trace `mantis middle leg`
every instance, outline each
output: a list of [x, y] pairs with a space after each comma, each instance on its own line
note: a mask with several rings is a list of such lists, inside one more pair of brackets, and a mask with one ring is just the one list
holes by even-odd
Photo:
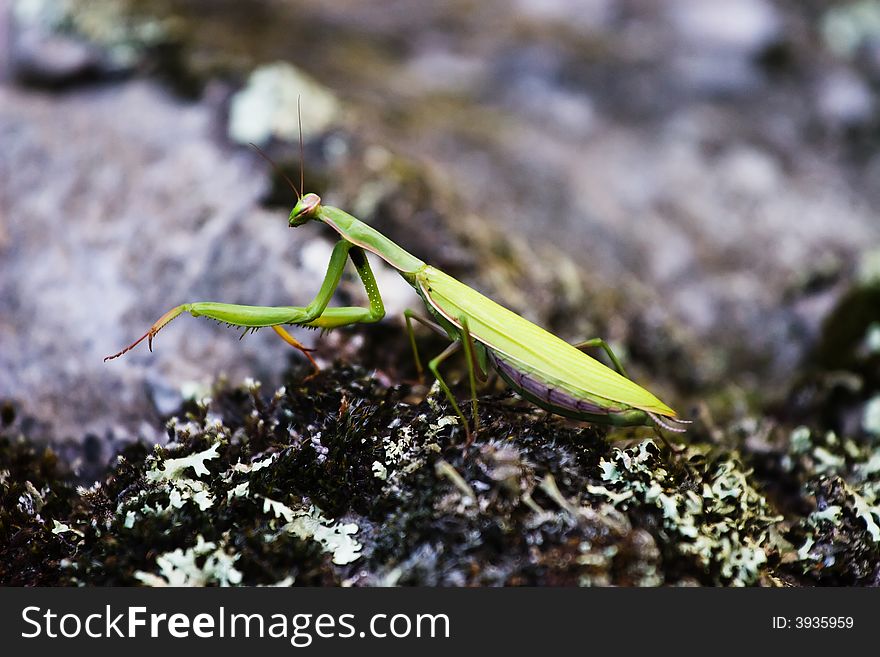
[[439, 371], [439, 365], [448, 358], [453, 355], [460, 349], [462, 345], [461, 341], [455, 341], [448, 346], [443, 352], [429, 362], [428, 367], [441, 387], [447, 398], [450, 402], [457, 416], [461, 419], [466, 435], [466, 444], [471, 445], [473, 438], [467, 420], [460, 409], [454, 395]]
[[443, 337], [448, 337], [447, 333], [439, 324], [420, 315], [410, 309], [406, 309], [403, 313], [417, 371], [418, 379], [420, 384], [424, 384], [424, 372], [412, 324], [412, 320], [418, 321]]
[[[414, 320], [426, 326], [442, 337], [449, 338], [449, 336], [444, 328], [439, 324], [422, 316], [410, 309], [405, 309], [404, 315], [408, 337], [411, 345], [420, 383], [424, 383], [424, 373], [413, 327], [412, 322]], [[488, 373], [482, 369], [477, 360], [475, 353], [475, 344], [468, 330], [466, 334], [472, 346], [471, 353], [471, 360], [473, 361], [476, 378], [481, 382], [486, 382], [488, 379]]]
[[[479, 368], [475, 351], [475, 343], [469, 331], [466, 317], [462, 317], [460, 321], [461, 327], [461, 338], [453, 342], [439, 355], [430, 361], [428, 367], [438, 382], [463, 424], [466, 434], [466, 443], [468, 447], [473, 441], [473, 434], [449, 386], [439, 372], [439, 365], [463, 346], [467, 363], [472, 405], [472, 414], [475, 432], [479, 430], [479, 422], [478, 405], [476, 391], [476, 372]], [[418, 354], [410, 320], [414, 319], [433, 327], [442, 330], [440, 326], [415, 314], [411, 311], [406, 311], [405, 315], [415, 356], [418, 364]], [[485, 380], [486, 372], [479, 371], [481, 380]]]

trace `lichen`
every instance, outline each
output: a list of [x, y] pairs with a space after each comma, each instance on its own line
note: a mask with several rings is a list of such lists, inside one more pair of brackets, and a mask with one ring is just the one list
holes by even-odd
[[233, 566], [241, 555], [231, 555], [213, 542], [206, 541], [198, 534], [196, 545], [183, 550], [179, 548], [156, 557], [156, 564], [159, 569], [159, 575], [138, 570], [133, 576], [139, 581], [148, 586], [193, 587], [211, 585], [228, 586], [240, 584], [242, 580], [242, 573]]
[[823, 436], [812, 438], [808, 448], [799, 450], [790, 463], [791, 471], [801, 476], [804, 495], [812, 500], [816, 508], [792, 526], [789, 540], [798, 547], [794, 567], [821, 582], [848, 583], [873, 583], [880, 574], [880, 471], [880, 450], [874, 445], [859, 444], [850, 439], [840, 439], [831, 431]]
[[340, 523], [327, 519], [317, 507], [312, 506], [306, 511], [298, 511], [283, 529], [302, 539], [311, 539], [319, 543], [324, 551], [332, 554], [333, 563], [340, 565], [346, 565], [360, 558], [361, 544], [351, 536], [359, 531], [358, 525], [354, 523]]
[[749, 471], [744, 469], [734, 453], [711, 464], [703, 473], [701, 490], [683, 489], [658, 459], [659, 451], [653, 442], [646, 441], [633, 448], [613, 451], [610, 459], [601, 459], [599, 467], [607, 487], [590, 487], [591, 494], [604, 496], [616, 507], [625, 510], [637, 504], [654, 506], [661, 515], [664, 532], [675, 539], [672, 543], [679, 554], [694, 559], [718, 584], [749, 585], [757, 580], [762, 566], [767, 562], [766, 547], [770, 528], [782, 518], [773, 514], [767, 501], [748, 481]]

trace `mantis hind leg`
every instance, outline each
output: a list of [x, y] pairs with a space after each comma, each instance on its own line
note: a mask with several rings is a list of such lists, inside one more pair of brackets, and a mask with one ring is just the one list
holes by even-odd
[[623, 376], [629, 378], [622, 363], [605, 340], [601, 338], [593, 338], [574, 345], [577, 349], [582, 350], [599, 347], [602, 348], [611, 361], [616, 371]]
[[[686, 429], [682, 427], [691, 423], [691, 421], [672, 417], [661, 417], [654, 413], [647, 413], [648, 417], [653, 421], [655, 430], [660, 438], [672, 452], [677, 452], [659, 431], [658, 426], [674, 433], [683, 433]], [[624, 367], [619, 359], [606, 341], [600, 338], [594, 338], [574, 345], [576, 348], [581, 350], [598, 347], [603, 349], [613, 364], [617, 372], [623, 376], [629, 378]], [[678, 452], [683, 451], [683, 447]]]

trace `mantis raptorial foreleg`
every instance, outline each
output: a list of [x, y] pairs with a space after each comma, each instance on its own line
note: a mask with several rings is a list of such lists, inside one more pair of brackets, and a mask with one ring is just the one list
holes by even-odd
[[[364, 251], [346, 242], [351, 250], [348, 254], [352, 261], [368, 296], [369, 307], [352, 306], [348, 307], [326, 307], [339, 280], [337, 276], [334, 286], [330, 291], [317, 316], [313, 320], [297, 323], [308, 327], [329, 330], [353, 324], [378, 322], [385, 316], [385, 310], [376, 281]], [[341, 266], [338, 274], [341, 276]], [[328, 279], [330, 274], [328, 269]]]
[[606, 341], [601, 338], [593, 338], [574, 345], [573, 346], [579, 350], [584, 351], [589, 348], [594, 348], [599, 347], [603, 349], [613, 364], [617, 372], [623, 376], [627, 377], [625, 369], [621, 362]]
[[[334, 247], [323, 283], [313, 301], [305, 307], [290, 306], [276, 307], [250, 306], [211, 302], [198, 302], [181, 305], [167, 312], [140, 338], [122, 351], [104, 360], [115, 358], [127, 352], [146, 338], [151, 347], [153, 337], [172, 320], [187, 311], [195, 317], [201, 316], [248, 329], [271, 327], [289, 344], [302, 351], [317, 368], [307, 349], [280, 326], [286, 324], [325, 329], [331, 329], [351, 324], [375, 322], [384, 317], [384, 308], [375, 279], [363, 250], [346, 240], [340, 240]], [[369, 299], [369, 307], [327, 307], [340, 281], [346, 260], [350, 257], [365, 288]]]

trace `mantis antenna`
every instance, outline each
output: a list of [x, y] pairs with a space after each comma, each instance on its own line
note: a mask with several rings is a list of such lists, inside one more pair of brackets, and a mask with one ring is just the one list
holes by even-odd
[[289, 177], [274, 160], [273, 160], [261, 149], [255, 143], [248, 143], [257, 153], [259, 155], [270, 164], [274, 171], [284, 179], [295, 193], [298, 201], [301, 197], [301, 193]]
[[299, 134], [300, 166], [300, 185], [298, 189], [287, 174], [281, 168], [277, 163], [273, 160], [260, 148], [255, 144], [249, 141], [249, 145], [265, 160], [269, 163], [275, 172], [283, 178], [294, 191], [299, 202], [304, 190], [304, 140], [302, 127], [301, 104], [301, 96], [297, 96], [297, 107]]
[[297, 95], [297, 102], [298, 123], [299, 133], [300, 159], [300, 187], [301, 193], [304, 193], [304, 142], [302, 126], [301, 105], [301, 96]]

